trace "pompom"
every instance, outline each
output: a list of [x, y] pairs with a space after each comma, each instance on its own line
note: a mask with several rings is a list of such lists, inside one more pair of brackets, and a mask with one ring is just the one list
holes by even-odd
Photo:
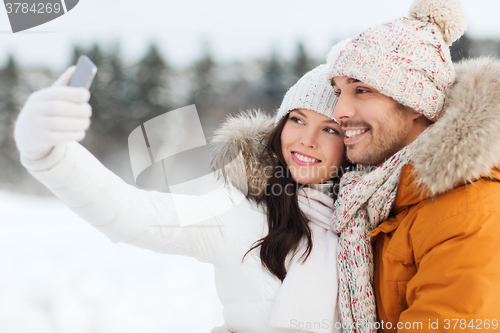
[[341, 51], [344, 49], [348, 42], [352, 40], [354, 38], [349, 38], [339, 42], [332, 47], [327, 56], [327, 64], [331, 64], [336, 61], [339, 56]]
[[409, 14], [412, 18], [437, 25], [442, 32], [444, 41], [449, 45], [462, 36], [466, 28], [466, 18], [465, 11], [460, 0], [415, 0], [411, 6]]

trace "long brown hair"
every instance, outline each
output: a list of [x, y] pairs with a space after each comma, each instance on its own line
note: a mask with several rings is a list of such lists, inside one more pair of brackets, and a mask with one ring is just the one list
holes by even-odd
[[[260, 200], [265, 203], [269, 231], [267, 235], [255, 243], [246, 254], [260, 246], [260, 256], [262, 265], [283, 282], [286, 275], [286, 258], [289, 253], [296, 250], [302, 238], [306, 237], [307, 247], [302, 257], [304, 261], [308, 258], [313, 246], [308, 220], [300, 209], [298, 202], [298, 190], [305, 185], [301, 185], [294, 181], [289, 171], [281, 149], [281, 135], [283, 128], [288, 120], [288, 114], [280, 121], [265, 139], [267, 144], [262, 154], [268, 154], [274, 171], [268, 179], [264, 196]], [[341, 174], [337, 174], [334, 180], [338, 184]], [[276, 187], [281, 191], [276, 193]]]

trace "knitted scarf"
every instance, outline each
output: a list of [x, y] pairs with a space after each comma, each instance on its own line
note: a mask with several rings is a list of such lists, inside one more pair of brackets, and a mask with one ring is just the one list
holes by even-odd
[[374, 266], [372, 248], [369, 233], [380, 223], [387, 219], [393, 206], [400, 178], [400, 174], [403, 166], [410, 163], [416, 140], [398, 152], [373, 171], [358, 170], [344, 174], [340, 183], [340, 191], [334, 207], [333, 222], [334, 230], [340, 234], [337, 257], [338, 261], [339, 287], [339, 304], [342, 317], [343, 332], [376, 332], [374, 327], [376, 319], [376, 306], [373, 289]]

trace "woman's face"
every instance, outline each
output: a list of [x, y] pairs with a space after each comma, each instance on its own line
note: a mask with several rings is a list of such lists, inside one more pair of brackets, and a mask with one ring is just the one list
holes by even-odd
[[293, 180], [301, 184], [315, 184], [323, 182], [332, 178], [337, 175], [344, 161], [344, 145], [343, 141], [344, 135], [339, 125], [329, 117], [307, 109], [297, 109], [291, 111], [281, 133], [281, 146], [283, 155]]

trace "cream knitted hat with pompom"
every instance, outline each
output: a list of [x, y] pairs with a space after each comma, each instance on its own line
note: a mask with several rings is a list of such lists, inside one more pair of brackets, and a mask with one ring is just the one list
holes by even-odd
[[367, 29], [349, 42], [336, 58], [331, 59], [327, 79], [339, 76], [351, 77], [371, 86], [400, 103], [411, 108], [420, 113], [432, 121], [436, 121], [440, 116], [445, 102], [447, 89], [455, 81], [455, 73], [451, 59], [449, 46], [462, 35], [466, 28], [465, 13], [460, 0], [415, 0], [410, 9], [409, 18], [403, 18], [375, 27]]
[[276, 116], [275, 125], [292, 110], [297, 109], [305, 109], [315, 111], [328, 117], [336, 121], [332, 115], [337, 99], [335, 92], [327, 79], [327, 66], [322, 64], [307, 73], [294, 85], [286, 93]]

